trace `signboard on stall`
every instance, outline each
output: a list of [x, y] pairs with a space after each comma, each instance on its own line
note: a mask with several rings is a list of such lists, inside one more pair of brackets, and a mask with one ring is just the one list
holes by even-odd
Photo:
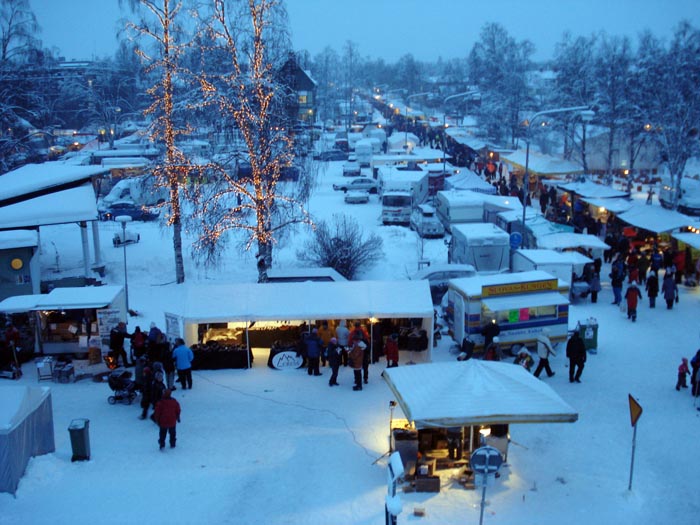
[[173, 314], [165, 313], [165, 320], [166, 328], [165, 332], [166, 336], [169, 341], [173, 341], [174, 339], [182, 337], [180, 327], [180, 320], [179, 316]]

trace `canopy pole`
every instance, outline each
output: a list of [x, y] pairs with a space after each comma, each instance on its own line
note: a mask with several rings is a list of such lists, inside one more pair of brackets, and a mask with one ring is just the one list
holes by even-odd
[[371, 315], [369, 320], [370, 326], [370, 363], [374, 363], [373, 354], [373, 348], [374, 342], [373, 330], [374, 322], [373, 324], [372, 319]]
[[247, 361], [248, 367], [250, 370], [251, 366], [250, 354], [251, 352], [249, 338], [249, 331], [250, 321], [248, 321], [246, 325], [246, 345]]

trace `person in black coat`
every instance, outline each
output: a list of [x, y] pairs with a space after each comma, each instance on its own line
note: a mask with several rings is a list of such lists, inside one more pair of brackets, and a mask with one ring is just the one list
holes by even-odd
[[646, 282], [645, 287], [649, 301], [649, 308], [655, 308], [655, 301], [659, 291], [659, 286], [657, 273], [654, 269], [648, 274]]
[[338, 373], [341, 362], [341, 349], [337, 342], [337, 338], [332, 337], [328, 345], [325, 349], [326, 356], [328, 364], [331, 369], [331, 376], [329, 380], [329, 386], [340, 386], [337, 381]]
[[490, 322], [485, 325], [482, 329], [482, 334], [484, 337], [484, 348], [488, 348], [492, 342], [494, 338], [500, 334], [500, 327], [496, 319], [492, 319]]
[[577, 329], [568, 341], [566, 349], [566, 354], [569, 360], [569, 382], [571, 383], [575, 382], [580, 383], [580, 379], [586, 360], [586, 350], [584, 342]]
[[133, 364], [128, 362], [127, 354], [124, 348], [124, 340], [127, 338], [131, 339], [132, 335], [127, 332], [125, 322], [119, 322], [116, 326], [111, 329], [109, 337], [109, 347], [116, 364], [118, 364], [119, 357], [121, 357], [125, 367], [133, 366]]

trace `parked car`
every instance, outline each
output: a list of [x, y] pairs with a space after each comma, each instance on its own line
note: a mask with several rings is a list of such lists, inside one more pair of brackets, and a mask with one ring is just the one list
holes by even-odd
[[369, 193], [364, 190], [353, 190], [351, 191], [347, 191], [344, 198], [344, 202], [351, 204], [360, 204], [369, 202]]
[[361, 169], [359, 163], [356, 161], [348, 161], [342, 164], [342, 172], [343, 176], [352, 177], [361, 176]]
[[159, 217], [157, 210], [138, 205], [128, 201], [117, 201], [105, 209], [101, 214], [101, 220], [115, 220], [115, 217], [122, 216], [130, 216], [133, 220], [144, 221], [150, 221], [157, 220]]
[[415, 280], [425, 279], [429, 281], [432, 299], [434, 304], [439, 304], [442, 298], [447, 291], [449, 281], [456, 278], [469, 277], [476, 275], [476, 270], [472, 265], [444, 263], [446, 264], [439, 264], [431, 265], [418, 271], [418, 272], [409, 278]]
[[334, 149], [326, 151], [322, 152], [314, 156], [314, 160], [327, 161], [336, 161], [347, 160], [349, 154], [339, 149]]
[[442, 223], [436, 215], [436, 211], [433, 206], [426, 204], [421, 204], [412, 212], [410, 220], [410, 228], [416, 231], [420, 237], [429, 238], [444, 237], [445, 233], [445, 229]]
[[338, 184], [333, 184], [333, 189], [337, 191], [343, 191], [345, 192], [355, 190], [363, 190], [372, 193], [377, 193], [378, 185], [374, 179], [366, 177], [359, 177], [351, 181]]

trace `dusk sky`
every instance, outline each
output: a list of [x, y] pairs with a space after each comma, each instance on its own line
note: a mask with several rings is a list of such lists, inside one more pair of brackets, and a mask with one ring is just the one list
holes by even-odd
[[[628, 35], [634, 40], [643, 29], [651, 29], [657, 36], [668, 38], [680, 20], [687, 19], [696, 27], [700, 26], [700, 11], [697, 0], [498, 0], [485, 1], [463, 0], [287, 0], [294, 50], [306, 49], [314, 55], [328, 45], [339, 51], [348, 39], [358, 44], [361, 55], [393, 61], [408, 53], [422, 61], [432, 61], [438, 58], [465, 57], [479, 36], [479, 32], [486, 22], [499, 22], [518, 40], [529, 39], [536, 47], [535, 60], [551, 58], [554, 47], [566, 30], [577, 36], [602, 31], [612, 35]], [[66, 59], [88, 59], [112, 54], [117, 46], [115, 35], [119, 27], [118, 20], [125, 14], [120, 11], [118, 0], [29, 0], [43, 31], [39, 35], [46, 47], [56, 47]]]

